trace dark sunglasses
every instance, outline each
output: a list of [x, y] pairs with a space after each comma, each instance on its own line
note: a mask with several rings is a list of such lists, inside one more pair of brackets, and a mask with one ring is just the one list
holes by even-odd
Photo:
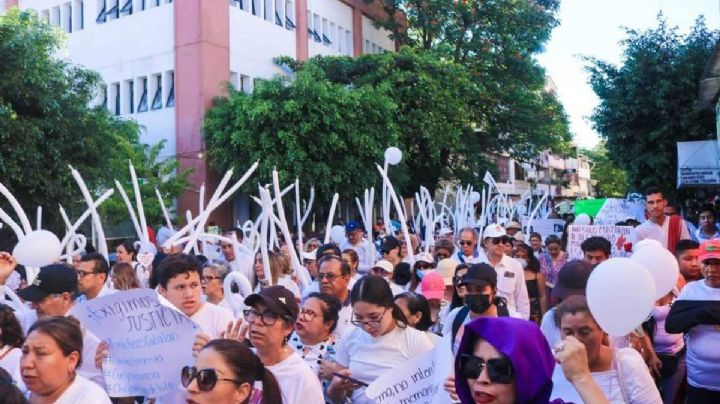
[[467, 240], [460, 240], [459, 243], [459, 245], [472, 245], [473, 243], [473, 241]]
[[205, 369], [199, 370], [193, 366], [184, 366], [181, 372], [181, 383], [186, 388], [192, 383], [193, 379], [196, 379], [199, 390], [207, 392], [213, 389], [218, 381], [227, 381], [239, 384], [245, 383], [241, 381], [233, 379], [223, 378], [219, 378], [215, 369]]
[[504, 357], [485, 360], [469, 354], [461, 354], [460, 360], [461, 369], [463, 376], [469, 379], [477, 379], [481, 374], [484, 368], [487, 368], [488, 377], [492, 382], [502, 384], [510, 384], [513, 380], [513, 368], [510, 359]]
[[504, 237], [496, 237], [494, 238], [490, 238], [491, 241], [493, 245], [497, 245], [504, 242]]

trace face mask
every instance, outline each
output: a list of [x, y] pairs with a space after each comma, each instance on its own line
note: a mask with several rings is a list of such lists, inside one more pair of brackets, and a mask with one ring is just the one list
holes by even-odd
[[416, 273], [416, 277], [420, 280], [422, 280], [425, 271], [421, 270], [417, 270]]
[[477, 295], [466, 295], [464, 299], [465, 299], [465, 304], [472, 312], [480, 314], [488, 310], [491, 304], [490, 300], [490, 296], [485, 294], [481, 294]]
[[527, 260], [525, 259], [519, 258], [515, 258], [521, 265], [523, 269], [527, 268]]

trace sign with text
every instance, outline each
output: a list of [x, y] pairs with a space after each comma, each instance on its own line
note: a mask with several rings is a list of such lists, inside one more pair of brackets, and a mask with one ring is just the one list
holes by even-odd
[[[556, 235], [559, 237], [562, 233], [565, 222], [563, 219], [535, 219], [531, 222], [528, 221], [527, 218], [523, 218], [523, 222], [522, 225], [525, 232], [526, 241], [529, 245], [529, 237], [532, 232], [537, 232], [542, 236], [542, 240], [544, 240], [550, 235]], [[530, 229], [525, 227], [530, 224]]]
[[624, 246], [630, 238], [633, 227], [629, 226], [615, 226], [593, 225], [570, 225], [568, 232], [568, 237], [567, 252], [570, 259], [583, 259], [583, 253], [581, 247], [582, 242], [587, 239], [594, 236], [603, 237], [610, 241], [612, 249], [611, 254], [612, 257], [620, 257], [629, 256], [631, 253], [625, 250]]
[[[436, 402], [451, 402], [443, 388], [443, 382], [450, 373], [452, 365], [452, 355], [449, 348], [449, 339], [442, 339], [435, 348], [421, 355], [411, 359], [400, 366], [384, 373], [367, 387], [365, 395], [377, 404], [391, 403], [396, 404], [430, 404]], [[440, 396], [448, 397], [437, 401]]]
[[151, 289], [137, 289], [112, 294], [83, 302], [73, 310], [80, 320], [83, 326], [109, 345], [109, 356], [103, 360], [103, 371], [108, 393], [112, 397], [142, 396], [156, 397], [180, 388], [180, 371], [183, 366], [193, 363], [192, 347], [196, 333], [200, 331], [198, 326], [180, 312], [160, 303], [157, 293]]
[[624, 222], [628, 217], [632, 217], [639, 222], [643, 222], [645, 219], [645, 205], [643, 201], [631, 201], [623, 199], [612, 198], [608, 198], [594, 218], [594, 224], [599, 225], [614, 225], [619, 222]]

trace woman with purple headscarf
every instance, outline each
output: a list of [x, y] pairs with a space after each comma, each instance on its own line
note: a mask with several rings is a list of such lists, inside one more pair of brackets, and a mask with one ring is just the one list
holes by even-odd
[[[566, 338], [561, 349], [556, 350], [555, 357], [536, 323], [508, 317], [481, 317], [466, 325], [455, 362], [456, 386], [457, 394], [462, 404], [480, 403], [484, 404], [497, 403], [549, 404], [553, 386], [551, 379], [556, 361], [561, 364], [564, 373], [586, 403], [600, 404], [608, 402], [590, 375], [584, 346], [572, 337]], [[551, 403], [563, 403], [558, 400]]]

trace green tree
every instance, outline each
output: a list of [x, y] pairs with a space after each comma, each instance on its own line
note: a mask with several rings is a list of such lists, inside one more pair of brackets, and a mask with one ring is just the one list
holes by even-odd
[[605, 143], [601, 142], [592, 149], [586, 149], [581, 151], [592, 160], [592, 179], [597, 181], [595, 188], [597, 197], [624, 197], [628, 191], [628, 184], [627, 173], [622, 169], [618, 167], [616, 163], [609, 158]]
[[[13, 9], [0, 18], [0, 138], [3, 148], [0, 157], [0, 181], [14, 193], [29, 215], [34, 216], [35, 206], [45, 207], [44, 227], [61, 232], [64, 228], [57, 209], [61, 203], [74, 218], [85, 205], [68, 167], [72, 164], [82, 175], [92, 192], [98, 192], [112, 186], [114, 177], [127, 182], [127, 159], [132, 159], [142, 170], [142, 176], [149, 176], [144, 169], [156, 164], [144, 164], [162, 145], [152, 147], [141, 145], [139, 141], [141, 129], [135, 122], [110, 115], [104, 106], [92, 106], [100, 89], [101, 79], [98, 74], [56, 57], [63, 45], [64, 37], [60, 31], [39, 19], [35, 13]], [[183, 179], [181, 174], [177, 181], [163, 189], [169, 199], [177, 195]], [[128, 213], [107, 209], [109, 222], [119, 222], [127, 219]], [[4, 198], [0, 198], [0, 206], [7, 208]], [[174, 163], [155, 163], [164, 167]], [[166, 169], [155, 171], [165, 175]], [[150, 215], [156, 214], [151, 206]]]
[[601, 101], [591, 117], [594, 126], [606, 142], [609, 157], [628, 173], [628, 179], [631, 186], [641, 190], [651, 185], [663, 187], [670, 196], [678, 194], [675, 189], [677, 168], [676, 142], [707, 139], [711, 138], [715, 131], [715, 120], [712, 111], [701, 110], [697, 101], [700, 77], [718, 37], [717, 32], [708, 31], [701, 16], [687, 35], [680, 35], [675, 27], [669, 27], [664, 17], [659, 14], [657, 27], [645, 31], [627, 30], [627, 38], [622, 41], [624, 57], [620, 67], [598, 59], [588, 58], [591, 85]]
[[327, 201], [335, 191], [345, 195], [359, 195], [367, 187], [377, 184], [378, 174], [373, 164], [382, 162], [384, 149], [397, 143], [397, 129], [392, 117], [397, 108], [386, 94], [389, 89], [366, 86], [354, 87], [331, 83], [319, 68], [308, 66], [297, 72], [293, 79], [280, 77], [269, 80], [258, 81], [251, 95], [228, 88], [229, 97], [216, 99], [214, 106], [207, 112], [203, 127], [210, 163], [220, 171], [233, 167], [242, 172], [257, 159], [261, 161], [256, 175], [245, 187], [246, 192], [257, 193], [257, 183], [266, 184], [272, 181], [271, 171], [276, 167], [284, 184], [298, 179], [306, 186], [314, 185], [320, 201]]

